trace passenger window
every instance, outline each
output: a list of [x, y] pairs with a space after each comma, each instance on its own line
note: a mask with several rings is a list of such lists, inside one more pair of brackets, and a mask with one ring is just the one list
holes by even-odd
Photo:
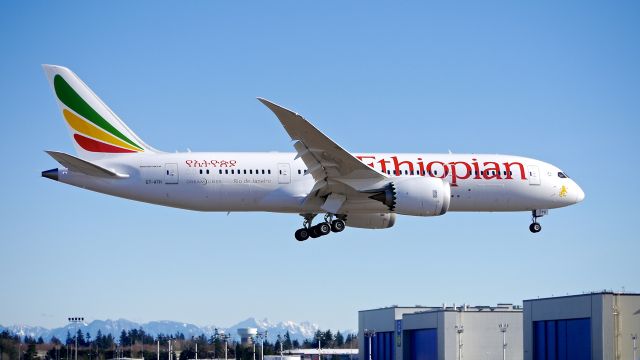
[[[199, 171], [200, 174], [203, 174], [203, 170], [201, 168]], [[168, 172], [167, 170], [167, 174], [168, 176]]]
[[229, 171], [227, 170], [225, 170], [225, 174], [229, 174]]
[[211, 173], [210, 172], [207, 168], [206, 173], [207, 175]]
[[279, 170], [279, 174], [282, 175], [282, 170]]
[[221, 168], [219, 171], [219, 174], [222, 174], [223, 173]]
[[262, 174], [265, 174], [264, 168], [262, 171]]
[[271, 174], [271, 170], [269, 168], [268, 173], [269, 174]]
[[234, 174], [234, 169], [231, 169], [231, 174]]
[[436, 171], [435, 169], [434, 173], [437, 177], [438, 172], [437, 174], [437, 169]]
[[301, 174], [301, 170], [299, 168], [298, 170], [298, 174], [300, 175]]
[[249, 171], [250, 174], [253, 174], [253, 172], [251, 168]]
[[405, 170], [405, 175], [408, 175], [408, 170]]
[[247, 174], [247, 170], [246, 169], [242, 171], [244, 172], [242, 173]]

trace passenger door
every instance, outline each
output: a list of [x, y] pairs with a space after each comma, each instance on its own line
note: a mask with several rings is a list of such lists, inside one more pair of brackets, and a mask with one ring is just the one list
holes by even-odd
[[278, 166], [278, 180], [279, 184], [286, 184], [290, 183], [291, 174], [290, 173], [290, 164], [288, 163], [279, 163]]
[[178, 176], [178, 165], [175, 163], [169, 163], [165, 164], [165, 184], [178, 184], [179, 177]]

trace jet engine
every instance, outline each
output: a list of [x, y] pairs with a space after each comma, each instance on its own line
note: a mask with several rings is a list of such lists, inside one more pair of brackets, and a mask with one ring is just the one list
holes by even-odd
[[388, 206], [389, 210], [398, 214], [418, 216], [436, 216], [445, 214], [449, 209], [451, 193], [450, 184], [439, 178], [425, 177], [418, 177], [404, 178], [394, 177], [384, 188], [367, 192], [373, 193], [369, 198], [379, 201]]
[[372, 214], [350, 214], [346, 216], [346, 226], [350, 227], [370, 229], [380, 229], [389, 228], [393, 226], [396, 218], [396, 214], [392, 213], [376, 213]]

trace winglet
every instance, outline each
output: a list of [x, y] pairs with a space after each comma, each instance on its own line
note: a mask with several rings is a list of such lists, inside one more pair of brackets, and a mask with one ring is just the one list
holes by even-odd
[[257, 99], [270, 109], [276, 116], [289, 134], [292, 140], [301, 140], [301, 138], [294, 127], [295, 120], [297, 120], [305, 123], [312, 127], [314, 130], [318, 131], [316, 128], [300, 115], [293, 111], [272, 102], [264, 98], [258, 97]]

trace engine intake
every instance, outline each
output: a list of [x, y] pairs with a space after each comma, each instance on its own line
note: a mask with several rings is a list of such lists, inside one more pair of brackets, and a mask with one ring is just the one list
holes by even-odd
[[423, 216], [436, 216], [445, 214], [449, 209], [451, 193], [450, 185], [441, 179], [429, 177], [402, 178], [396, 177], [382, 189], [377, 191], [368, 198], [379, 201], [388, 206], [389, 210], [396, 213], [404, 215]]

